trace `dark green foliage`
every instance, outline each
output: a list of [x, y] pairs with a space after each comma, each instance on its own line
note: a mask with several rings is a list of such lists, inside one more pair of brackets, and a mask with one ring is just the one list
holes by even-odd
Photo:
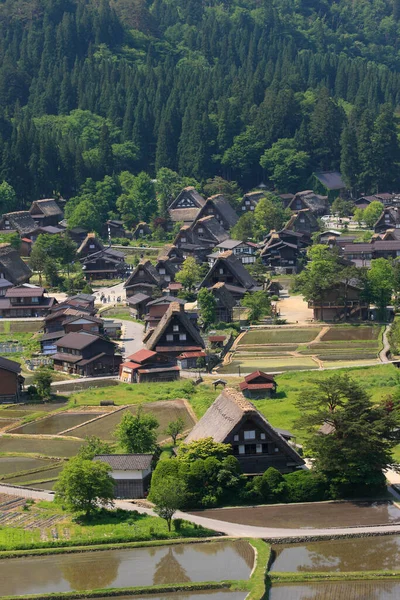
[[314, 459], [314, 468], [316, 473], [326, 477], [329, 488], [329, 493], [332, 497], [359, 496], [379, 493], [385, 489], [385, 479], [384, 472], [393, 462], [392, 450], [397, 443], [398, 416], [398, 407], [387, 403], [372, 403], [370, 397], [358, 383], [346, 376], [334, 375], [317, 383], [298, 398], [298, 405], [302, 413], [301, 425], [309, 431], [307, 446]]
[[[127, 171], [136, 175], [142, 171], [153, 177], [162, 167], [178, 171], [180, 176], [195, 177], [201, 181], [223, 177], [249, 189], [266, 177], [282, 191], [302, 186], [313, 171], [342, 167], [345, 179], [352, 187], [365, 193], [396, 184], [398, 155], [393, 110], [400, 102], [399, 0], [373, 0], [360, 6], [343, 0], [334, 3], [296, 2], [257, 3], [251, 0], [220, 4], [159, 0], [131, 2], [83, 1], [3, 0], [0, 4], [0, 181], [6, 181], [15, 190], [18, 209], [36, 197], [50, 197], [57, 191], [66, 198], [76, 197], [87, 176], [95, 181]], [[97, 227], [99, 208], [92, 198], [86, 198], [84, 206], [75, 209], [71, 221], [88, 224], [88, 215], [95, 206], [92, 229]], [[154, 199], [145, 193], [150, 205], [137, 211], [151, 216], [155, 213]]]

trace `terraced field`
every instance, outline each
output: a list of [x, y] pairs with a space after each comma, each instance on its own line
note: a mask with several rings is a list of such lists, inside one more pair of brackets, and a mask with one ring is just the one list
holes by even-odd
[[[170, 422], [180, 417], [184, 420], [186, 429], [192, 428], [195, 423], [194, 417], [183, 400], [178, 400], [169, 401], [162, 401], [142, 405], [142, 409], [144, 413], [151, 413], [156, 417], [159, 423], [158, 432], [158, 441], [166, 438], [164, 431]], [[116, 427], [120, 422], [123, 416], [126, 411], [136, 414], [138, 407], [137, 405], [133, 405], [123, 410], [115, 411], [105, 416], [90, 423], [79, 426], [69, 433], [72, 436], [82, 438], [94, 435], [106, 440], [114, 440], [113, 433]]]
[[377, 325], [346, 325], [344, 326], [327, 326], [323, 328], [272, 328], [251, 330], [241, 337], [233, 353], [219, 370], [220, 373], [249, 373], [258, 369], [271, 372], [312, 369], [340, 366], [352, 366], [379, 363], [379, 353], [382, 347], [382, 338], [383, 328]]

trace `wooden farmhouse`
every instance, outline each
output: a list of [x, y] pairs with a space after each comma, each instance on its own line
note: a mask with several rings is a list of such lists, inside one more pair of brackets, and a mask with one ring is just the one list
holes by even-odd
[[233, 308], [237, 305], [237, 301], [229, 290], [224, 282], [218, 282], [209, 289], [213, 295], [216, 301], [216, 322], [222, 322], [229, 323], [233, 321]]
[[206, 201], [196, 218], [196, 221], [205, 217], [213, 216], [220, 224], [225, 231], [229, 231], [238, 221], [238, 216], [226, 198], [221, 194], [220, 194], [209, 197]]
[[172, 222], [182, 222], [187, 225], [192, 224], [196, 219], [201, 209], [206, 203], [205, 199], [196, 191], [194, 187], [190, 186], [183, 189], [175, 199], [171, 203], [168, 208], [169, 217]]
[[44, 288], [26, 285], [13, 287], [8, 289], [4, 297], [0, 298], [0, 318], [26, 318], [47, 316], [52, 308], [57, 302], [54, 297], [46, 297]]
[[246, 397], [253, 399], [258, 399], [269, 398], [275, 395], [277, 386], [274, 376], [258, 370], [245, 377], [244, 381], [240, 383], [240, 389]]
[[141, 320], [145, 315], [147, 311], [147, 304], [151, 301], [151, 296], [140, 292], [139, 292], [127, 298], [127, 303], [129, 307], [130, 314], [133, 318]]
[[294, 212], [298, 212], [302, 210], [310, 210], [316, 216], [321, 216], [329, 212], [329, 205], [328, 196], [324, 196], [316, 194], [311, 190], [306, 190], [301, 192], [297, 192], [287, 207]]
[[145, 316], [146, 325], [146, 329], [155, 329], [158, 325], [161, 319], [167, 311], [170, 305], [174, 302], [184, 306], [185, 302], [184, 300], [170, 295], [165, 295], [150, 301], [147, 305], [147, 313]]
[[0, 244], [0, 280], [3, 279], [8, 281], [15, 285], [20, 285], [29, 282], [30, 277], [32, 276], [32, 271], [21, 258], [16, 250], [9, 244]]
[[314, 320], [320, 321], [335, 322], [339, 321], [364, 320], [368, 318], [369, 308], [369, 304], [362, 299], [363, 288], [356, 279], [348, 282], [341, 282], [325, 292], [324, 296], [319, 300], [309, 301], [308, 306], [313, 309], [314, 316]]
[[168, 382], [180, 379], [180, 370], [175, 361], [162, 354], [145, 349], [142, 349], [137, 352], [127, 357], [126, 361], [121, 364], [119, 370], [119, 377], [122, 382], [129, 383]]
[[111, 239], [116, 238], [125, 238], [131, 236], [125, 229], [123, 221], [119, 220], [111, 219], [106, 221], [105, 225], [102, 231], [104, 237], [110, 237]]
[[18, 362], [10, 360], [4, 357], [0, 356], [0, 403], [11, 403], [20, 402], [24, 379], [21, 375], [21, 366]]
[[19, 234], [21, 238], [26, 237], [32, 238], [37, 231], [39, 226], [34, 220], [28, 211], [19, 211], [3, 214], [0, 218], [0, 232], [7, 233], [15, 232]]
[[[221, 253], [227, 251], [232, 251], [235, 257], [241, 260], [242, 264], [252, 264], [256, 261], [256, 257], [258, 249], [258, 245], [252, 242], [243, 241], [239, 240], [234, 240], [229, 238], [218, 244], [215, 248], [216, 252], [212, 255], [211, 265], [217, 257], [218, 253]], [[210, 264], [210, 254], [209, 256], [209, 262]]]
[[55, 199], [41, 199], [33, 202], [29, 211], [29, 212], [33, 219], [38, 225], [42, 227], [51, 226], [56, 227], [63, 218], [63, 212], [57, 203]]
[[118, 373], [122, 358], [120, 355], [115, 354], [117, 347], [114, 343], [100, 336], [82, 332], [76, 332], [65, 335], [56, 342], [57, 351], [53, 356], [55, 370], [62, 371], [72, 374], [76, 374], [85, 377], [92, 377], [102, 375], [112, 375]]
[[389, 229], [400, 229], [400, 208], [396, 207], [391, 207], [383, 209], [382, 213], [374, 225], [374, 229], [375, 233], [381, 233]]
[[140, 293], [151, 297], [156, 289], [160, 289], [165, 285], [163, 276], [159, 274], [155, 266], [148, 260], [142, 260], [131, 273], [124, 285], [126, 292], [127, 299]]
[[319, 230], [319, 225], [316, 217], [314, 213], [309, 209], [303, 209], [293, 215], [286, 225], [285, 229], [294, 231], [311, 237], [311, 235]]
[[111, 455], [97, 455], [93, 460], [107, 464], [111, 467], [110, 476], [114, 479], [115, 485], [115, 498], [145, 498], [150, 484], [152, 470], [153, 454], [113, 454]]
[[261, 199], [265, 198], [265, 192], [258, 190], [246, 193], [243, 198], [239, 207], [239, 211], [242, 215], [246, 212], [254, 211], [257, 205]]
[[41, 352], [46, 355], [51, 355], [57, 353], [57, 348], [56, 344], [58, 340], [65, 336], [66, 334], [80, 331], [97, 335], [104, 335], [104, 323], [102, 319], [95, 317], [83, 312], [73, 311], [78, 314], [72, 315], [65, 314], [65, 310], [69, 312], [70, 309], [61, 310], [59, 315], [52, 313], [49, 317], [59, 316], [59, 319], [55, 318], [53, 321], [45, 320], [45, 332], [41, 338], [40, 342], [41, 346]]
[[215, 401], [195, 426], [184, 442], [188, 443], [210, 437], [216, 442], [225, 443], [232, 445], [233, 454], [237, 457], [244, 473], [253, 475], [264, 473], [269, 467], [273, 467], [284, 473], [289, 473], [304, 465], [304, 461], [283, 435], [277, 431], [243, 394], [232, 388], [227, 387], [220, 394]]
[[259, 291], [263, 288], [258, 285], [239, 259], [235, 257], [232, 251], [227, 251], [220, 254], [201, 283], [200, 287], [212, 288], [217, 283], [225, 283], [226, 287], [236, 300], [241, 299], [245, 293]]
[[113, 279], [122, 277], [126, 270], [125, 257], [123, 253], [108, 247], [104, 247], [103, 243], [97, 237], [95, 233], [89, 233], [77, 250], [77, 254], [82, 265], [85, 277], [89, 280], [102, 279]]
[[196, 354], [200, 351], [204, 350], [205, 344], [198, 330], [186, 312], [183, 305], [176, 302], [172, 302], [156, 327], [146, 342], [146, 347], [150, 350], [167, 355], [174, 358], [178, 358], [182, 353], [186, 353], [186, 359], [190, 358], [190, 353]]
[[136, 227], [133, 232], [132, 234], [132, 238], [137, 240], [143, 238], [152, 234], [152, 231], [149, 225], [145, 222], [140, 222]]

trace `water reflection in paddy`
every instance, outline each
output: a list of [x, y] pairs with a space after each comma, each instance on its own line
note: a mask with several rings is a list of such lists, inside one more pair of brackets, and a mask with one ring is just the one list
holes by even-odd
[[388, 581], [348, 581], [344, 582], [324, 582], [301, 584], [290, 584], [273, 586], [270, 591], [269, 600], [339, 600], [343, 599], [350, 600], [397, 600], [400, 596], [400, 582]]
[[12, 430], [12, 433], [36, 435], [54, 435], [86, 422], [100, 415], [102, 413], [96, 413], [67, 413], [50, 416], [38, 421], [26, 424]]
[[53, 592], [64, 592], [74, 590], [87, 590], [99, 588], [144, 586], [203, 581], [217, 581], [233, 579], [248, 579], [252, 568], [254, 559], [254, 552], [249, 543], [242, 541], [211, 542], [170, 546], [67, 554], [0, 560], [1, 595], [43, 594]]
[[[193, 592], [187, 592], [183, 591], [170, 593], [166, 593], [161, 595], [131, 596], [117, 596], [118, 600], [142, 600], [205, 600], [209, 598], [212, 600], [244, 600], [249, 592], [241, 592], [237, 591], [233, 592], [228, 590], [203, 590], [205, 591]], [[109, 598], [103, 597], [96, 600], [109, 600]]]
[[276, 557], [270, 571], [281, 572], [288, 572], [333, 571], [340, 572], [384, 570], [395, 570], [400, 569], [400, 535], [386, 536], [337, 540], [330, 540], [296, 544], [273, 545], [273, 551]]

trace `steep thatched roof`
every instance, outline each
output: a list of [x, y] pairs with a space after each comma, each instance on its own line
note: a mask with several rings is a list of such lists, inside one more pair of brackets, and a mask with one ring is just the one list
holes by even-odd
[[216, 244], [221, 242], [228, 238], [229, 234], [227, 232], [217, 219], [212, 215], [210, 215], [197, 220], [192, 226], [192, 231], [197, 237], [196, 242], [201, 243], [202, 239], [198, 233], [198, 229], [202, 227], [206, 230], [207, 234], [205, 238]]
[[3, 273], [4, 277], [15, 285], [23, 284], [28, 281], [32, 275], [32, 271], [21, 258], [15, 249], [8, 244], [5, 244], [0, 246], [0, 273]]
[[146, 343], [146, 347], [151, 350], [155, 350], [156, 347], [161, 337], [168, 327], [172, 319], [178, 319], [180, 323], [185, 330], [192, 338], [197, 345], [203, 348], [206, 346], [199, 332], [193, 324], [187, 314], [184, 310], [184, 306], [176, 301], [171, 303], [166, 312], [161, 319], [159, 323]]
[[29, 212], [32, 214], [37, 214], [37, 211], [41, 212], [45, 216], [59, 216], [61, 220], [63, 212], [58, 205], [55, 199], [42, 199], [33, 202]]
[[[148, 260], [143, 260], [138, 264], [125, 283], [123, 287], [127, 288], [138, 283], [142, 283], [141, 281], [137, 280], [137, 276], [140, 270], [146, 272], [153, 285], [159, 285], [162, 280], [162, 276], [160, 276], [157, 270], [152, 263]], [[147, 282], [142, 281], [146, 284]]]
[[37, 225], [28, 211], [18, 211], [16, 212], [8, 213], [4, 214], [0, 220], [0, 224], [3, 225], [5, 221], [9, 221], [9, 228], [17, 231], [21, 236], [25, 236], [30, 234], [36, 231], [39, 225]]
[[212, 266], [200, 285], [200, 287], [208, 287], [208, 282], [210, 278], [215, 272], [218, 273], [220, 268], [225, 265], [243, 288], [248, 291], [259, 291], [261, 288], [244, 266], [240, 260], [235, 257], [232, 251], [225, 251], [227, 252], [222, 252]]
[[241, 421], [247, 418], [256, 419], [268, 434], [268, 435], [283, 452], [288, 455], [299, 465], [305, 464], [303, 460], [298, 454], [256, 408], [251, 402], [244, 397], [242, 393], [232, 388], [225, 388], [188, 435], [185, 441], [187, 443], [210, 437], [216, 442], [224, 442], [228, 437], [234, 428], [239, 425]]

